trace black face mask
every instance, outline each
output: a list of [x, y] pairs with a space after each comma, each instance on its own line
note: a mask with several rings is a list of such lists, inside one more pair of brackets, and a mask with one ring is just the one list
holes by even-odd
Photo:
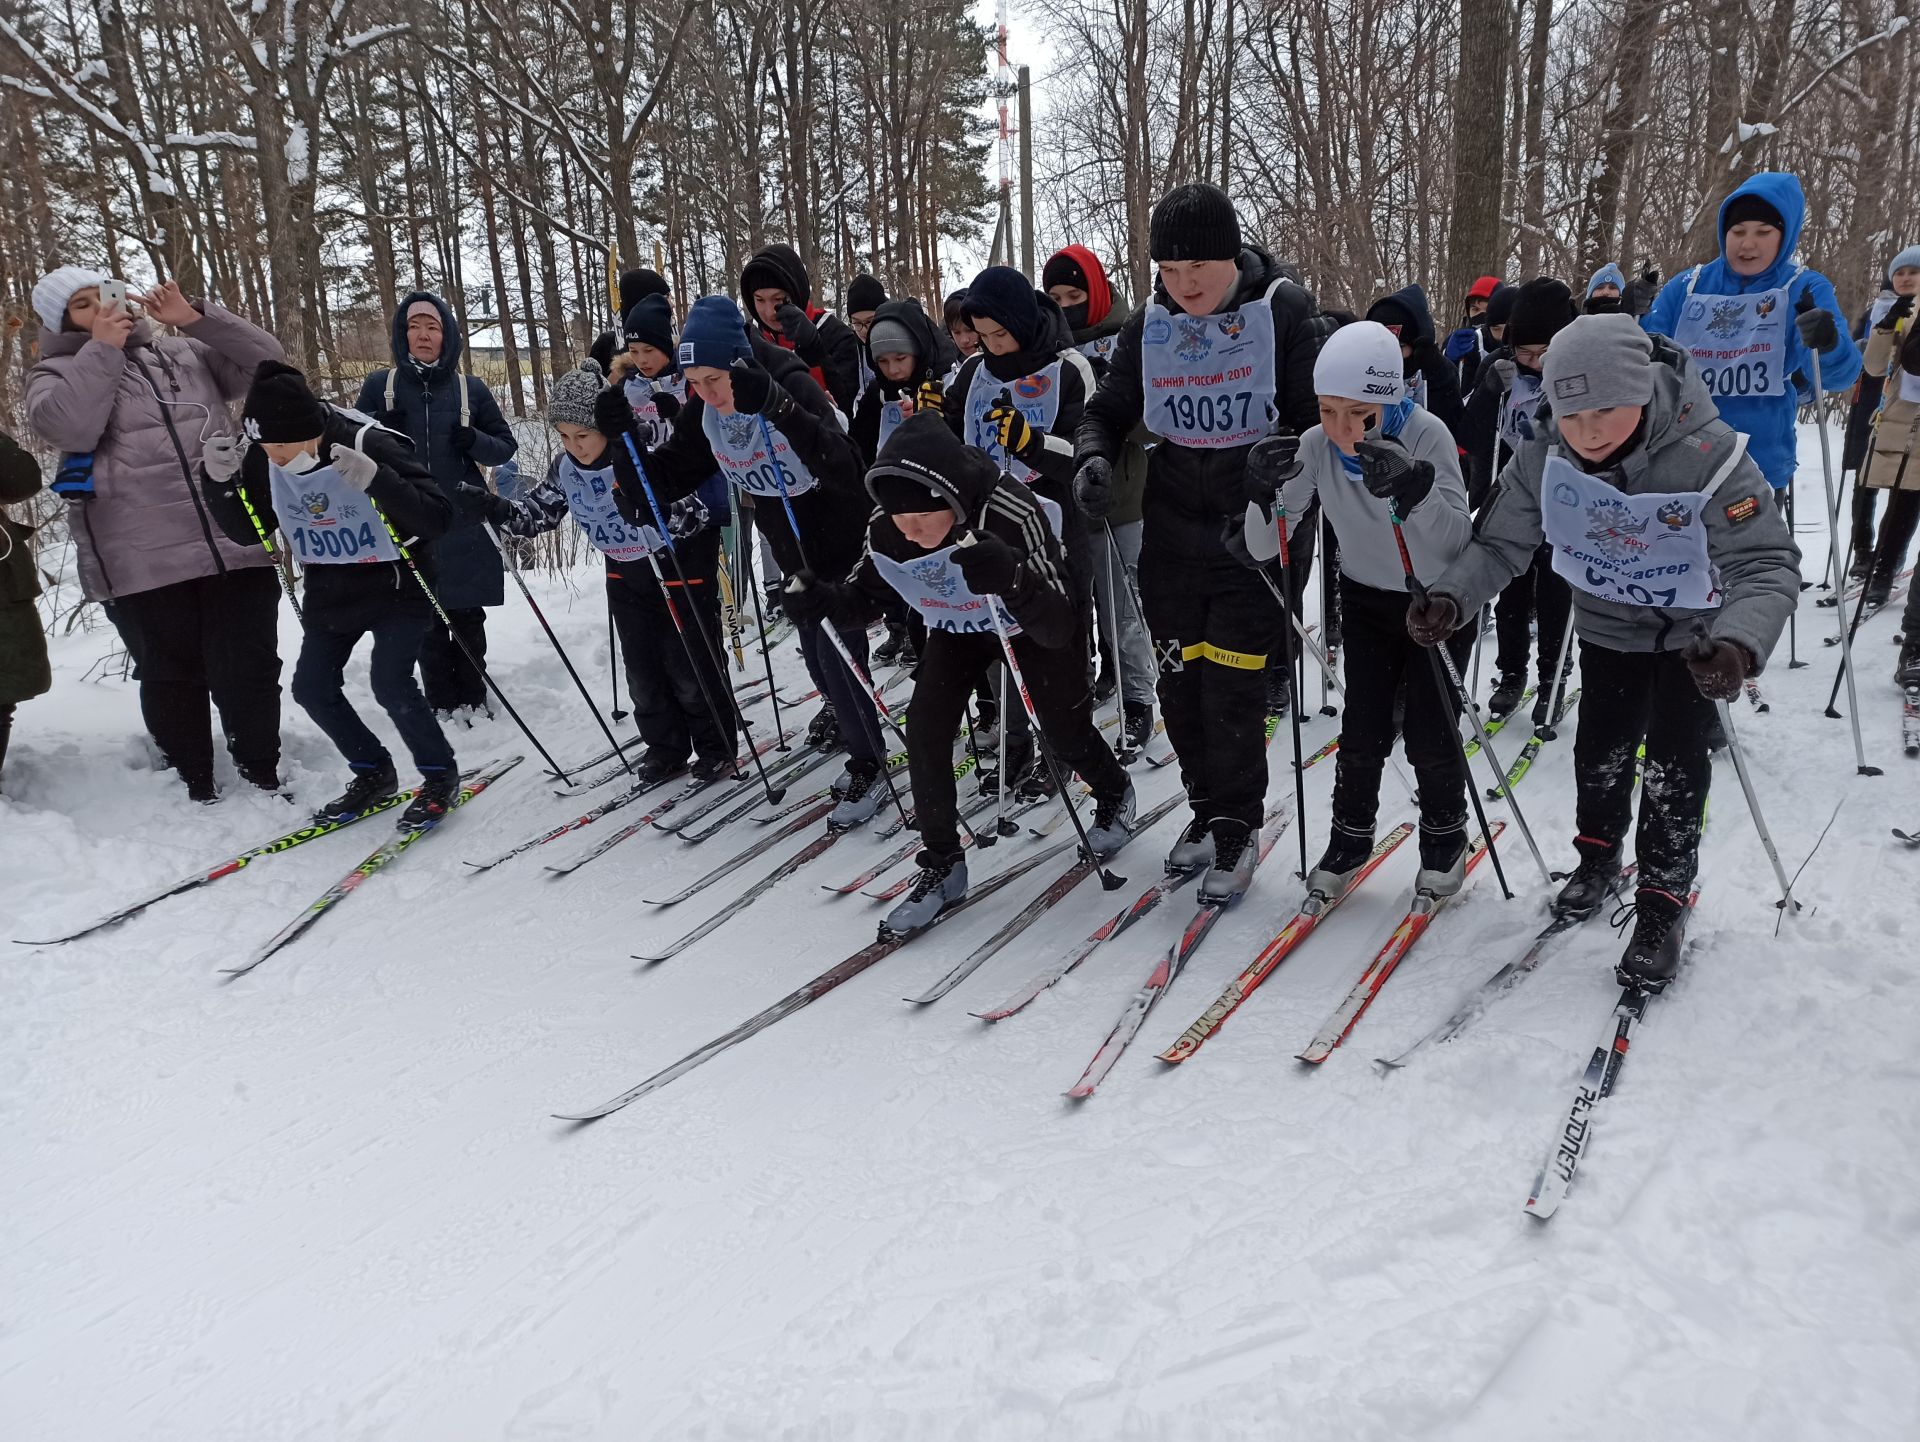
[[1075, 330], [1088, 328], [1090, 302], [1082, 302], [1072, 306], [1063, 307], [1063, 313], [1069, 328]]

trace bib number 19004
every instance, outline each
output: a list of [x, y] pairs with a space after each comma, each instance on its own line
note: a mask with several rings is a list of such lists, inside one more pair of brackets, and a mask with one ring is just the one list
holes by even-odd
[[325, 528], [298, 526], [292, 531], [302, 559], [356, 559], [364, 553], [372, 557], [379, 549], [370, 523], [363, 522], [357, 530], [349, 527]]

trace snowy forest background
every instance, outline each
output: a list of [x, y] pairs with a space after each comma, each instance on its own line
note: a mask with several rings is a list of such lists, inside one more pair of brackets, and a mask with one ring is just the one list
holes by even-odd
[[[609, 269], [658, 262], [680, 299], [733, 287], [742, 258], [770, 239], [795, 243], [830, 306], [858, 270], [931, 301], [967, 279], [942, 254], [979, 253], [994, 221], [991, 30], [960, 0], [690, 0], [642, 8], [595, 0], [0, 0], [0, 421], [16, 431], [18, 387], [31, 360], [33, 279], [63, 261], [162, 271], [266, 323], [311, 370], [343, 387], [385, 356], [386, 318], [398, 295], [417, 285], [446, 293], [470, 329], [497, 326], [502, 397], [522, 415], [610, 320]], [[1849, 310], [1864, 303], [1888, 254], [1920, 233], [1920, 96], [1908, 0], [1052, 0], [1013, 17], [1044, 32], [1047, 56], [1034, 75], [1037, 254], [1076, 239], [1107, 256], [1118, 287], [1137, 297], [1147, 281], [1147, 214], [1168, 183], [1203, 175], [1233, 193], [1254, 235], [1300, 267], [1325, 304], [1353, 307], [1412, 279], [1451, 297], [1482, 271], [1583, 277], [1605, 259], [1671, 268], [1712, 251], [1715, 203], [1738, 177], [1759, 167], [1799, 171], [1810, 195], [1804, 258], [1832, 275]]]

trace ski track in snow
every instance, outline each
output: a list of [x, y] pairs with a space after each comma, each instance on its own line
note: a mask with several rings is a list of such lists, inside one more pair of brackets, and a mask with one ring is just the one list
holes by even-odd
[[[1855, 778], [1846, 728], [1819, 715], [1832, 674], [1831, 616], [1804, 593], [1797, 672], [1782, 645], [1762, 683], [1772, 712], [1733, 714], [1790, 871], [1844, 798], [1842, 815], [1797, 886], [1808, 910], [1773, 939], [1772, 880], [1728, 762], [1718, 764], [1690, 971], [1650, 1011], [1565, 1207], [1544, 1227], [1520, 1208], [1612, 1004], [1615, 936], [1591, 922], [1461, 1037], [1382, 1077], [1370, 1061], [1408, 1046], [1542, 925], [1544, 888], [1511, 826], [1500, 853], [1520, 900], [1503, 905], [1491, 867], [1441, 916], [1343, 1046], [1316, 1072], [1291, 1060], [1403, 913], [1416, 858], [1406, 846], [1185, 1065], [1154, 1060], [1281, 923], [1299, 898], [1289, 833], [1093, 1099], [1076, 1109], [1060, 1097], [1192, 909], [1183, 893], [1006, 1023], [972, 1020], [1151, 881], [1180, 813], [1121, 856], [1122, 892], [1088, 881], [940, 1005], [902, 1005], [1054, 875], [1051, 867], [669, 1087], [588, 1128], [547, 1115], [613, 1096], [863, 945], [884, 908], [820, 892], [891, 845], [857, 834], [682, 957], [650, 969], [628, 955], [683, 933], [726, 900], [725, 884], [663, 911], [638, 896], [693, 879], [757, 836], [738, 825], [694, 849], [655, 832], [561, 881], [538, 867], [589, 845], [622, 814], [470, 880], [464, 866], [591, 805], [558, 797], [505, 717], [453, 735], [464, 765], [520, 751], [530, 759], [251, 976], [216, 978], [390, 833], [377, 817], [63, 948], [12, 948], [0, 987], [0, 1202], [8, 1276], [0, 1295], [0, 1432], [37, 1441], [840, 1439], [1273, 1438], [1891, 1438], [1920, 1436], [1920, 1070], [1914, 857], [1887, 836], [1920, 814], [1920, 766], [1900, 756], [1888, 614], [1859, 638], [1868, 751], [1887, 777]], [[298, 823], [294, 807], [237, 788], [206, 810], [142, 762], [133, 687], [79, 681], [109, 632], [60, 639], [54, 695], [21, 707], [0, 815], [0, 936], [48, 934]], [[490, 617], [498, 676], [563, 761], [601, 744], [560, 666], [517, 601]], [[540, 600], [604, 703], [608, 661], [598, 578], [586, 572], [539, 587]], [[1551, 864], [1571, 865], [1571, 717], [1518, 793]], [[305, 808], [332, 791], [340, 767], [288, 700], [289, 775]], [[1308, 843], [1322, 845], [1331, 764], [1308, 773]], [[1021, 838], [972, 859], [977, 881], [1039, 844]], [[1143, 810], [1178, 782], [1139, 766]], [[1381, 829], [1412, 813], [1388, 777]], [[802, 674], [790, 643], [778, 659], [787, 690]], [[1811, 579], [1826, 537], [1802, 531]], [[805, 840], [742, 868], [753, 880]]]

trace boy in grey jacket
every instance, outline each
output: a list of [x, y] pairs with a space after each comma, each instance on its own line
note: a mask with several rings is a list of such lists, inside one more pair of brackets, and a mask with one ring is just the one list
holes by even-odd
[[1457, 737], [1457, 699], [1439, 686], [1433, 667], [1410, 640], [1404, 623], [1408, 585], [1394, 515], [1414, 573], [1424, 583], [1434, 583], [1469, 543], [1473, 529], [1456, 446], [1447, 425], [1408, 398], [1400, 343], [1384, 325], [1365, 320], [1342, 327], [1325, 340], [1313, 376], [1321, 422], [1299, 437], [1273, 436], [1255, 445], [1248, 467], [1247, 500], [1270, 512], [1277, 491], [1281, 524], [1306, 514], [1316, 495], [1338, 537], [1346, 690], [1327, 850], [1308, 879], [1308, 889], [1330, 899], [1342, 893], [1372, 851], [1380, 781], [1396, 736], [1396, 693], [1405, 689], [1404, 747], [1419, 781], [1421, 868], [1415, 885], [1436, 895], [1452, 895], [1463, 884], [1467, 849], [1467, 772]]
[[1542, 366], [1551, 422], [1514, 452], [1471, 545], [1432, 587], [1427, 604], [1409, 609], [1408, 630], [1422, 644], [1435, 645], [1527, 565], [1544, 535], [1556, 569], [1572, 586], [1585, 694], [1575, 741], [1578, 867], [1555, 902], [1562, 914], [1590, 915], [1623, 878], [1619, 853], [1631, 814], [1636, 754], [1644, 741], [1643, 802], [1636, 837], [1636, 929], [1619, 966], [1622, 983], [1659, 990], [1678, 964], [1682, 915], [1695, 877], [1701, 817], [1710, 782], [1709, 739], [1715, 727], [1711, 701], [1731, 699], [1764, 665], [1798, 599], [1799, 552], [1762, 473], [1745, 454], [1746, 438], [1719, 418], [1713, 400], [1684, 352], [1619, 314], [1579, 318], [1552, 340]]

